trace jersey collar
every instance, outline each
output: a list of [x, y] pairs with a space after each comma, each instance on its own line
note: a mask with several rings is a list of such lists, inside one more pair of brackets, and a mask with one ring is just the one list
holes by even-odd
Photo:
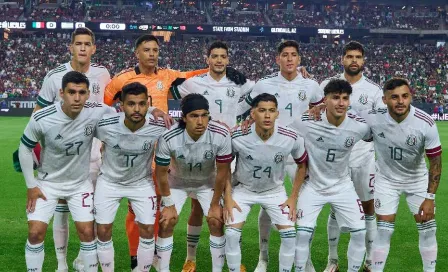
[[184, 136], [185, 144], [192, 144], [205, 142], [206, 136], [208, 130], [208, 126], [205, 130], [204, 134], [196, 141], [193, 140], [188, 133], [185, 127], [184, 131]]
[[278, 72], [278, 77], [283, 81], [290, 83], [300, 79], [303, 79], [303, 77], [299, 71], [297, 75], [293, 80], [290, 81], [285, 78], [281, 73], [281, 71]]
[[217, 81], [213, 78], [211, 77], [210, 72], [207, 72], [206, 77], [207, 81], [213, 83], [227, 83], [229, 81], [227, 77], [226, 76], [222, 77], [219, 81]]
[[[362, 72], [361, 78], [356, 82], [350, 85], [353, 86], [351, 87], [361, 84], [365, 79], [365, 77], [363, 73]], [[341, 75], [340, 73], [340, 78], [347, 81], [347, 78], [346, 80], [345, 76], [343, 72]]]
[[272, 142], [270, 141], [274, 141], [274, 135], [277, 133], [278, 129], [278, 121], [277, 119], [274, 125], [274, 131], [270, 138], [267, 141], [263, 141], [257, 133], [256, 130], [256, 125], [254, 122], [251, 126], [251, 132], [256, 141], [258, 141], [266, 144]]
[[[67, 64], [66, 62], [66, 67], [70, 73], [70, 71], [75, 71], [71, 65], [71, 61], [70, 60]], [[89, 68], [86, 73], [82, 73], [88, 77], [89, 74], [91, 70], [90, 68], [91, 68], [89, 64]]]
[[343, 121], [340, 125], [336, 127], [336, 126], [330, 123], [329, 122], [327, 118], [327, 110], [325, 110], [324, 113], [322, 113], [321, 117], [324, 122], [328, 125], [336, 128], [342, 128], [346, 123], [348, 119], [349, 118], [347, 112], [346, 115]]
[[387, 115], [387, 117], [388, 121], [394, 124], [399, 124], [399, 125], [407, 123], [411, 116], [414, 116], [415, 112], [415, 110], [414, 106], [410, 105], [410, 111], [408, 115], [403, 121], [399, 123], [394, 119], [391, 116], [388, 110]]
[[[134, 70], [136, 74], [137, 75], [141, 74], [141, 71], [138, 64], [136, 66], [135, 64]], [[158, 74], [158, 68], [156, 65], [155, 70], [155, 72], [153, 73]]]

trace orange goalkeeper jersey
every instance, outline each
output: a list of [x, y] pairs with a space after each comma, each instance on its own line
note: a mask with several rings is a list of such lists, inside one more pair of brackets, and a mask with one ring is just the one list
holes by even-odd
[[108, 105], [112, 105], [114, 101], [113, 99], [117, 93], [121, 91], [124, 85], [134, 82], [138, 82], [146, 86], [148, 90], [148, 95], [151, 96], [152, 106], [156, 107], [168, 113], [168, 100], [170, 92], [169, 91], [171, 84], [176, 78], [188, 78], [208, 72], [208, 69], [204, 69], [186, 72], [181, 72], [176, 70], [161, 68], [156, 68], [156, 73], [149, 75], [149, 76], [141, 73], [138, 65], [133, 68], [128, 69], [121, 72], [116, 75], [105, 88], [104, 103]]

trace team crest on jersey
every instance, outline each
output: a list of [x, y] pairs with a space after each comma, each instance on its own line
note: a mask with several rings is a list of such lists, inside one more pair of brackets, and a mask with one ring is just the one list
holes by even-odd
[[344, 146], [348, 148], [352, 146], [353, 146], [354, 142], [354, 137], [351, 136], [346, 138]]
[[208, 150], [204, 152], [204, 159], [205, 159], [209, 160], [213, 158], [214, 154], [212, 150]]
[[411, 134], [407, 136], [406, 143], [409, 146], [415, 146], [417, 142], [417, 137], [415, 135]]
[[96, 95], [98, 95], [100, 92], [100, 87], [98, 83], [96, 82], [95, 81], [92, 85], [92, 93]]
[[157, 90], [162, 91], [163, 89], [163, 82], [159, 80], [156, 84], [156, 86]]
[[89, 136], [93, 134], [94, 129], [94, 125], [90, 124], [87, 124], [85, 127], [84, 131], [84, 135], [87, 136]]
[[283, 153], [280, 152], [276, 154], [274, 158], [274, 162], [278, 164], [278, 163], [282, 162], [284, 158]]
[[364, 94], [362, 94], [359, 98], [359, 99], [358, 101], [362, 104], [364, 105], [367, 104], [368, 100], [368, 95]]
[[142, 148], [145, 152], [146, 151], [150, 150], [151, 146], [151, 142], [146, 140], [143, 145]]
[[300, 90], [298, 94], [298, 98], [302, 101], [306, 100], [307, 97], [306, 92], [305, 90]]
[[228, 87], [227, 90], [226, 95], [231, 98], [232, 98], [234, 97], [236, 92], [235, 91], [234, 87]]

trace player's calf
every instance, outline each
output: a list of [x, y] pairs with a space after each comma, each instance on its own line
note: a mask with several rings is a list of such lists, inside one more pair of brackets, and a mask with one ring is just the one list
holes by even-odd
[[241, 262], [241, 250], [240, 245], [241, 229], [244, 223], [239, 223], [241, 224], [237, 224], [231, 225], [226, 227], [225, 236], [226, 240], [225, 251], [227, 260], [227, 264], [229, 268], [229, 271], [235, 272], [240, 270]]
[[79, 238], [81, 242], [80, 251], [81, 258], [84, 264], [84, 271], [89, 272], [93, 272], [98, 270], [97, 248], [97, 244], [95, 238], [94, 229], [94, 225], [93, 221], [84, 222], [80, 222], [76, 221], [75, 224], [78, 234]]
[[366, 229], [364, 228], [362, 229], [350, 229], [350, 241], [348, 247], [347, 255], [348, 263], [348, 271], [353, 272], [358, 272], [362, 265], [366, 249], [365, 245]]
[[225, 250], [226, 240], [223, 229], [224, 224], [220, 221], [215, 218], [207, 218], [207, 222], [209, 227], [210, 233], [210, 239], [209, 244], [212, 257], [212, 272], [221, 272], [225, 262]]
[[158, 238], [156, 242], [156, 246], [157, 254], [159, 259], [158, 263], [159, 267], [159, 272], [169, 272], [169, 268], [171, 255], [173, 248], [173, 234], [174, 228], [178, 221], [178, 217], [170, 219], [159, 222], [159, 233]]
[[390, 243], [392, 235], [394, 231], [394, 222], [390, 221], [382, 220], [387, 218], [383, 216], [378, 216], [378, 220], [377, 227], [378, 225], [377, 235], [375, 239], [373, 244], [372, 257], [372, 271], [376, 272], [380, 272], [384, 270], [385, 264], [389, 253], [390, 247]]
[[112, 230], [113, 224], [97, 224], [97, 236], [98, 234], [97, 249], [98, 259], [103, 272], [114, 271], [114, 250], [112, 238]]
[[417, 226], [419, 234], [419, 250], [422, 258], [423, 264], [423, 271], [428, 272], [435, 271], [437, 256], [438, 246], [437, 248], [436, 231], [437, 227], [434, 219], [429, 221], [421, 223], [417, 223]]
[[309, 242], [314, 232], [314, 228], [299, 225], [297, 228], [296, 242], [295, 251], [295, 271], [298, 272], [305, 272], [306, 265], [310, 251], [310, 246]]
[[283, 226], [277, 225], [280, 234], [281, 242], [279, 254], [279, 271], [283, 271], [286, 272], [291, 271], [294, 262], [295, 252], [296, 235], [296, 231], [293, 226]]
[[38, 272], [42, 271], [42, 268], [44, 260], [44, 241], [48, 225], [46, 223], [39, 221], [29, 221], [28, 224], [29, 224], [28, 239], [26, 243], [25, 250], [25, 256], [27, 268], [28, 271], [38, 271]]
[[137, 252], [137, 258], [138, 270], [144, 272], [149, 271], [153, 262], [155, 245], [154, 236], [154, 225], [138, 223], [140, 236], [139, 241]]

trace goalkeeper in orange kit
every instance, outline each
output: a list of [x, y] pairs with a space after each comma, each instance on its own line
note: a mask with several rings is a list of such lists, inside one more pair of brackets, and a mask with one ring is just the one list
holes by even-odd
[[[153, 106], [168, 113], [168, 99], [172, 98], [169, 89], [173, 82], [178, 82], [184, 79], [208, 72], [208, 69], [204, 69], [186, 72], [182, 72], [175, 70], [158, 67], [158, 59], [160, 51], [159, 46], [159, 41], [155, 36], [146, 34], [139, 37], [135, 43], [135, 54], [138, 60], [138, 65], [123, 71], [116, 75], [106, 87], [105, 91], [104, 102], [111, 106], [119, 96], [118, 94], [124, 85], [133, 82], [138, 82], [146, 86]], [[135, 222], [135, 216], [132, 210], [131, 204], [129, 203], [129, 210], [126, 219], [126, 232], [128, 237], [129, 251], [131, 258], [131, 269], [136, 269], [137, 265], [137, 250], [139, 243], [139, 233], [137, 224]], [[245, 76], [231, 68], [227, 72], [228, 78], [238, 84], [245, 84]], [[159, 212], [157, 212], [154, 233], [158, 233], [158, 222]], [[156, 192], [159, 195], [156, 182]]]

